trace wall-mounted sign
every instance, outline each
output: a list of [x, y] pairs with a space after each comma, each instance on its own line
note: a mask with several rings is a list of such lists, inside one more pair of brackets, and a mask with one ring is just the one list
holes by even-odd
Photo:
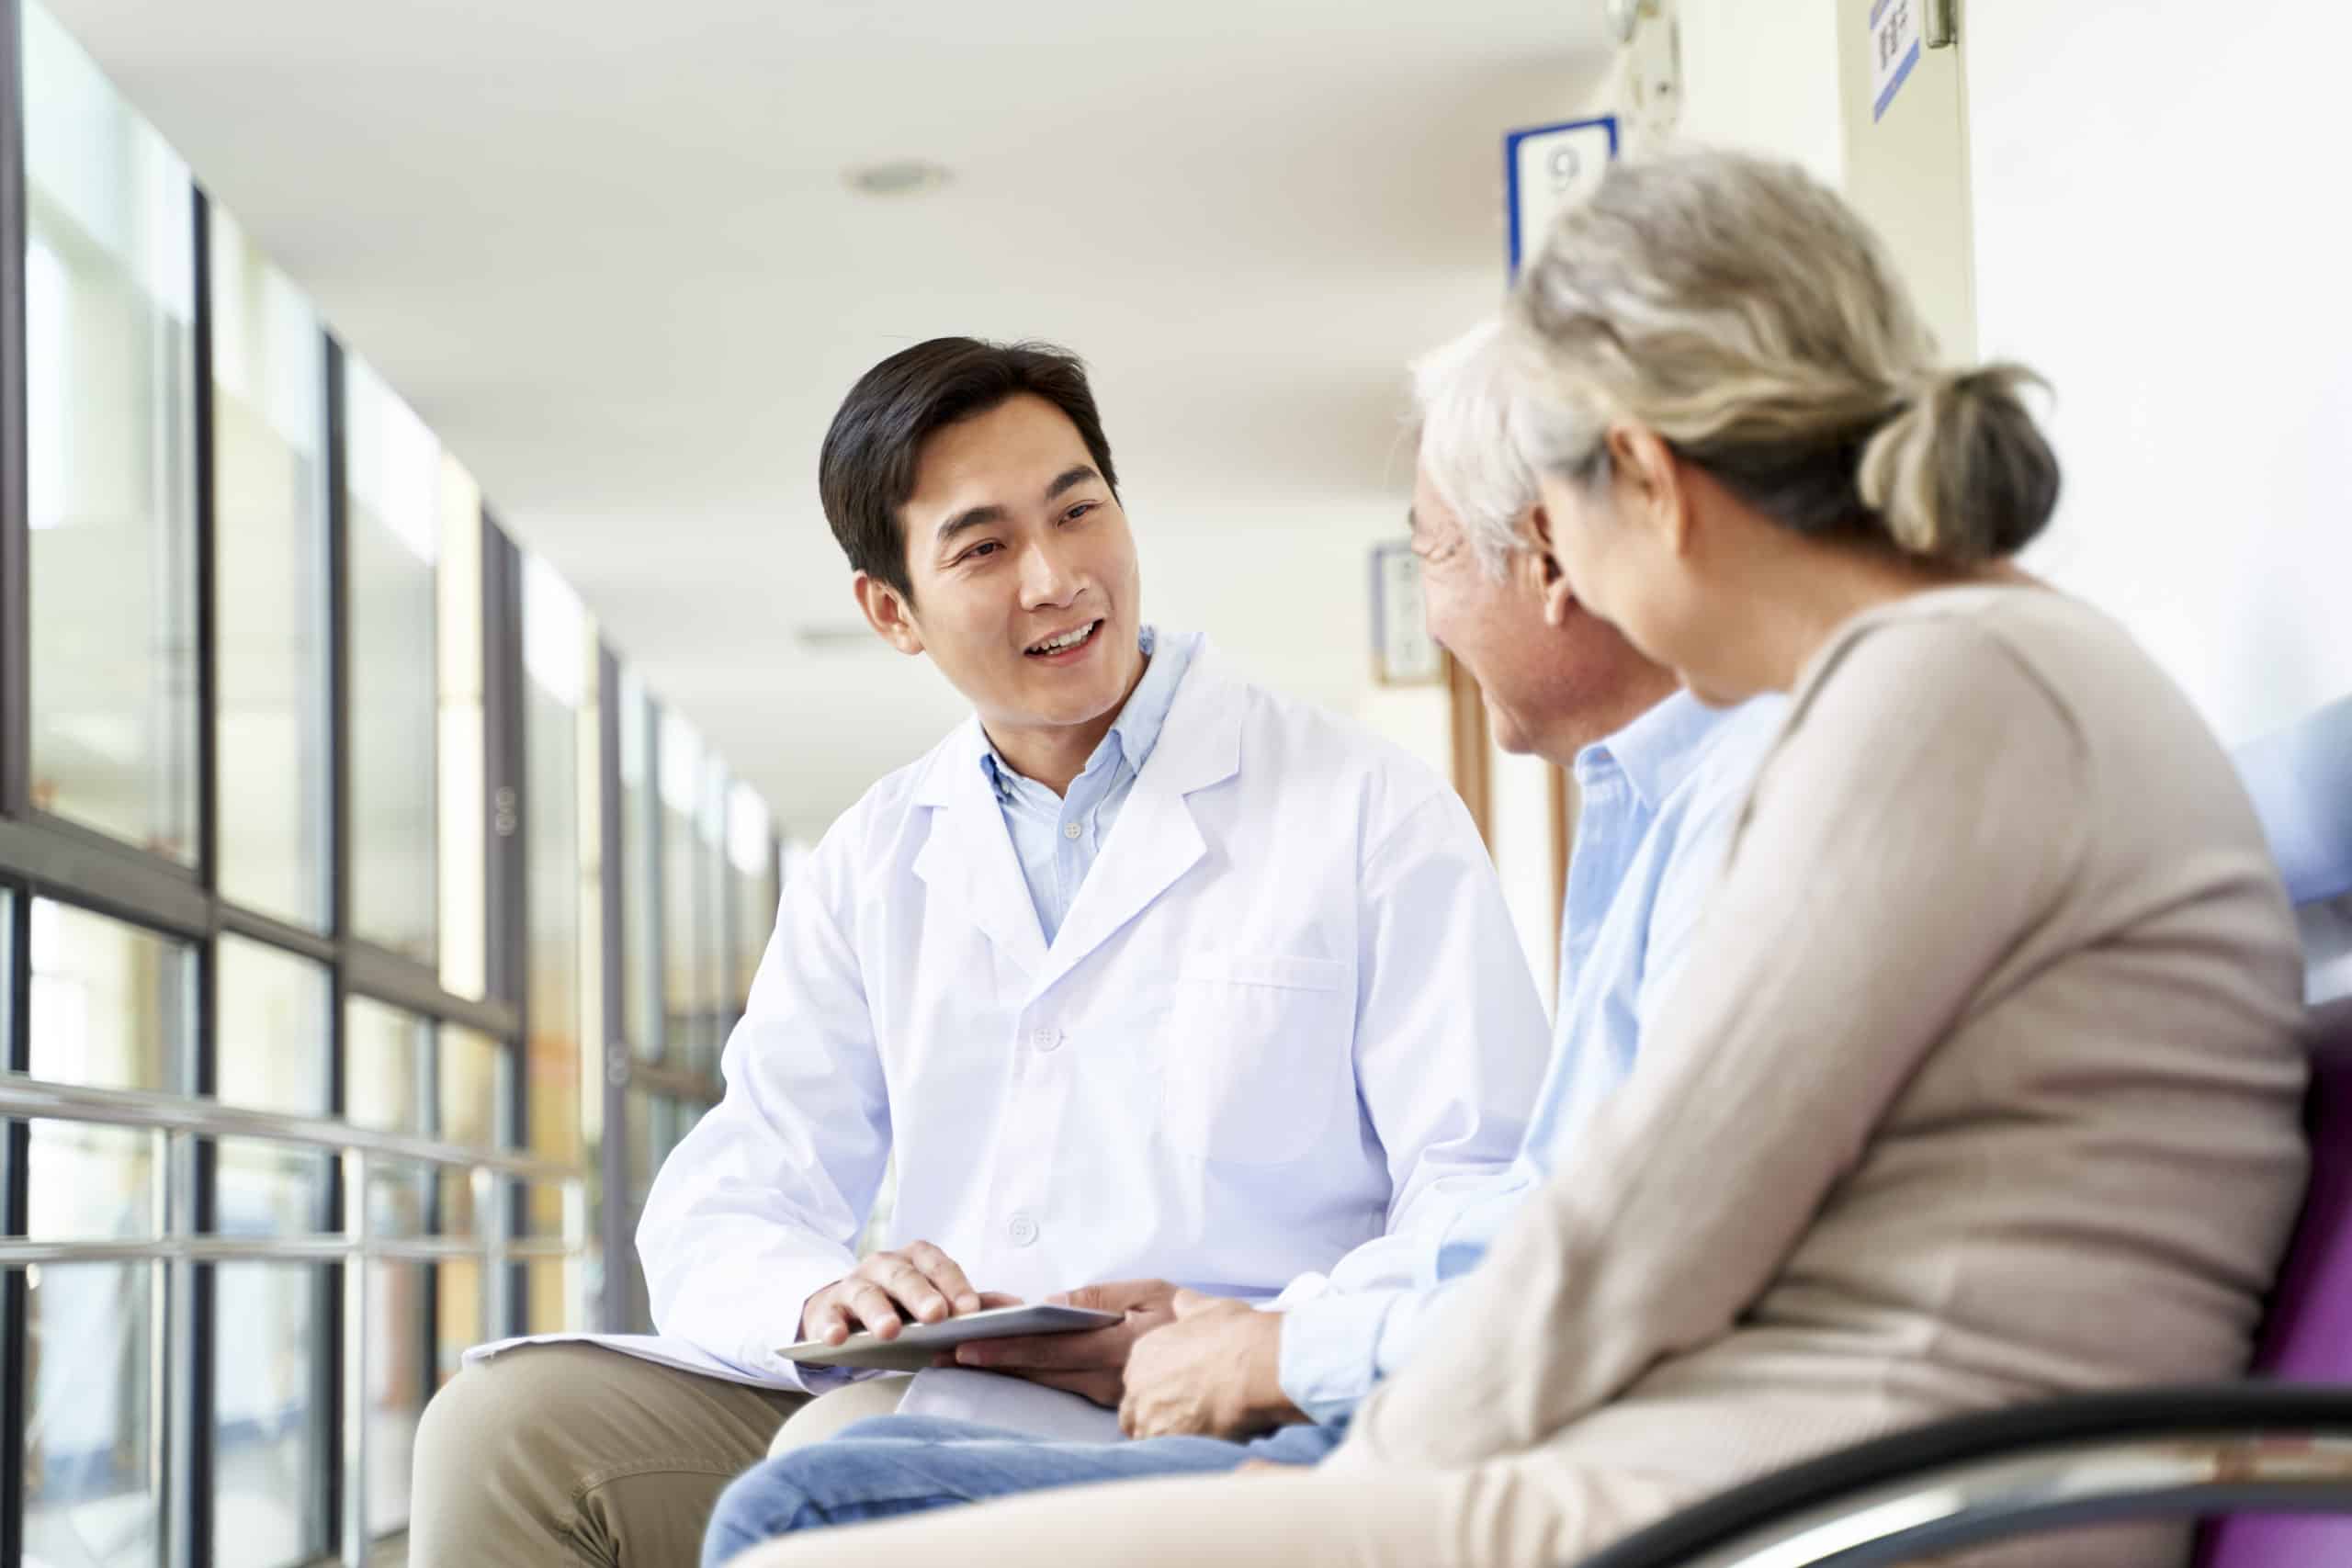
[[1869, 16], [1873, 81], [1873, 123], [1883, 118], [1895, 96], [1919, 62], [1923, 42], [1923, 12], [1929, 0], [1875, 0]]
[[1538, 247], [1561, 210], [1591, 193], [1620, 150], [1619, 122], [1614, 115], [1508, 132], [1504, 141], [1508, 217], [1510, 276], [1515, 276], [1524, 258]]
[[1372, 551], [1372, 621], [1374, 679], [1384, 685], [1430, 684], [1443, 678], [1442, 651], [1428, 632], [1420, 560], [1406, 541], [1376, 545]]

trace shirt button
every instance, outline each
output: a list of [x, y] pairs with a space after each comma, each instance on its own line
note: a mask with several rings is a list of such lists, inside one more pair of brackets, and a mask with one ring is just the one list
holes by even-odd
[[1025, 1211], [1016, 1213], [1010, 1221], [1007, 1227], [1008, 1237], [1014, 1246], [1023, 1247], [1033, 1245], [1038, 1238], [1040, 1228], [1035, 1217]]
[[1065, 838], [1073, 841], [1078, 840], [1081, 836], [1082, 830], [1081, 824], [1077, 821], [1071, 821], [1064, 826], [1063, 832]]
[[1036, 1049], [1042, 1052], [1051, 1052], [1057, 1049], [1063, 1038], [1057, 1030], [1042, 1028], [1033, 1032], [1032, 1042]]

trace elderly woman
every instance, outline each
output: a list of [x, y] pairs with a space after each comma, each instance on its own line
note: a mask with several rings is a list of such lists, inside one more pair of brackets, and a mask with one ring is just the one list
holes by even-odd
[[[2070, 1393], [2239, 1370], [2302, 1187], [2298, 953], [2288, 908], [2229, 763], [2179, 694], [2115, 624], [2006, 565], [2050, 516], [2058, 470], [2007, 368], [1946, 371], [1873, 239], [1838, 198], [1791, 167], [1711, 153], [1622, 167], [1562, 223], [1518, 289], [1521, 443], [1539, 468], [1555, 561], [1578, 599], [1710, 703], [1786, 690], [1789, 717], [1756, 785], [1695, 949], [1631, 1074], [1446, 1307], [1442, 1326], [1319, 1466], [1068, 1489], [893, 1522], [799, 1533], [732, 1560], [746, 1564], [999, 1562], [1445, 1564], [1568, 1562], [1697, 1497], [1829, 1449], [1930, 1419]], [[2182, 1549], [2169, 1530], [2037, 1543], [2026, 1561], [2143, 1567]]]

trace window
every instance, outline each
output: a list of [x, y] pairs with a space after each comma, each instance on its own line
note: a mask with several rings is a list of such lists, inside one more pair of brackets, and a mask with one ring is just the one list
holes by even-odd
[[358, 1126], [422, 1135], [429, 1130], [431, 1026], [418, 1016], [368, 998], [353, 998], [345, 1005], [346, 1118]]
[[354, 934], [427, 964], [437, 962], [437, 568], [441, 547], [442, 471], [439, 446], [432, 434], [362, 361], [344, 360], [350, 713], [351, 920]]
[[188, 1044], [193, 1021], [193, 973], [187, 945], [130, 925], [51, 900], [37, 899], [30, 904], [29, 1070], [36, 1078], [105, 1089], [168, 1090], [187, 1088]]
[[149, 1568], [158, 1562], [162, 1539], [160, 1412], [162, 1387], [153, 1354], [158, 1269], [150, 1264], [74, 1263], [26, 1269], [28, 1386], [26, 1400], [24, 1540], [27, 1562], [72, 1568]]
[[215, 1264], [213, 1479], [212, 1562], [216, 1568], [288, 1568], [325, 1554], [329, 1542], [325, 1477], [334, 1456], [334, 1436], [325, 1425], [328, 1274], [322, 1267], [263, 1262]]
[[[74, 1568], [206, 1560], [227, 1568], [285, 1568], [352, 1557], [406, 1521], [413, 1437], [425, 1403], [475, 1342], [517, 1331], [643, 1325], [623, 1226], [659, 1164], [707, 1106], [718, 1051], [774, 914], [773, 830], [758, 800], [601, 647], [586, 608], [545, 562], [526, 558], [489, 524], [477, 485], [391, 387], [328, 338], [313, 308], [34, 0], [20, 0], [19, 79], [0, 84], [24, 132], [23, 199], [0, 203], [0, 252], [22, 262], [26, 323], [0, 376], [25, 385], [25, 507], [1, 553], [27, 653], [0, 829], [0, 1184], [14, 1229], [0, 1254], [0, 1397], [24, 1563]], [[645, 1058], [634, 1087], [605, 1071], [616, 1039]], [[607, 856], [607, 805], [623, 830]]]
[[706, 892], [710, 866], [705, 833], [707, 767], [704, 747], [693, 727], [674, 712], [663, 710], [660, 728], [659, 769], [662, 974], [664, 985], [664, 1064], [699, 1074], [716, 1071], [717, 1046], [710, 1037], [716, 1010], [710, 962], [717, 944], [709, 922], [710, 906]]
[[232, 934], [220, 937], [216, 954], [220, 1042], [215, 1094], [221, 1101], [249, 1108], [315, 1117], [328, 1110], [328, 1075], [332, 1029], [330, 980], [325, 967], [316, 963]]
[[660, 864], [656, 855], [661, 805], [652, 778], [654, 710], [641, 684], [631, 671], [624, 667], [619, 681], [618, 709], [623, 864], [620, 870], [623, 932], [622, 1029], [639, 1060], [660, 1060], [662, 1043], [662, 955], [656, 949], [661, 897]]
[[773, 929], [781, 895], [777, 878], [777, 855], [770, 816], [764, 804], [750, 784], [737, 780], [729, 795], [728, 840], [729, 883], [733, 902], [728, 999], [730, 1013], [740, 1014]]
[[[603, 1077], [591, 1042], [587, 934], [597, 916], [597, 860], [589, 851], [598, 810], [596, 705], [592, 689], [597, 657], [593, 631], [579, 600], [542, 559], [527, 558], [523, 577], [525, 782], [523, 818], [527, 893], [526, 1118], [530, 1150], [545, 1159], [570, 1164], [593, 1163], [601, 1123]], [[531, 1269], [527, 1313], [532, 1329], [551, 1331], [579, 1319], [572, 1303], [589, 1299], [591, 1280], [542, 1263]], [[526, 1233], [549, 1238], [564, 1234], [563, 1190], [544, 1185], [529, 1192], [523, 1214]]]
[[321, 931], [328, 924], [329, 794], [324, 345], [319, 322], [301, 294], [253, 247], [232, 220], [216, 206], [209, 218], [216, 644], [216, 791], [221, 892], [242, 906]]
[[440, 549], [436, 584], [439, 633], [437, 713], [439, 745], [439, 966], [441, 985], [453, 994], [479, 999], [487, 989], [487, 784], [484, 718], [484, 530], [480, 491], [461, 466], [446, 457], [441, 460], [438, 496]]
[[23, 8], [26, 250], [27, 484], [29, 523], [32, 804], [184, 864], [195, 862], [198, 773], [195, 633], [193, 191], [187, 168], [116, 93], [80, 49], [40, 7]]

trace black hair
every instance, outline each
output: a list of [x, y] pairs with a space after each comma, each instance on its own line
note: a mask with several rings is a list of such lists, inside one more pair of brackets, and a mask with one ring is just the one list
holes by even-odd
[[901, 510], [915, 489], [919, 451], [925, 438], [944, 427], [989, 412], [1017, 395], [1035, 395], [1053, 404], [1074, 423], [1105, 484], [1116, 494], [1117, 483], [1112, 457], [1082, 361], [1063, 350], [1042, 343], [999, 344], [966, 337], [941, 337], [905, 349], [876, 365], [855, 383], [835, 414], [821, 447], [819, 470], [820, 499], [830, 526], [852, 567], [912, 599]]

